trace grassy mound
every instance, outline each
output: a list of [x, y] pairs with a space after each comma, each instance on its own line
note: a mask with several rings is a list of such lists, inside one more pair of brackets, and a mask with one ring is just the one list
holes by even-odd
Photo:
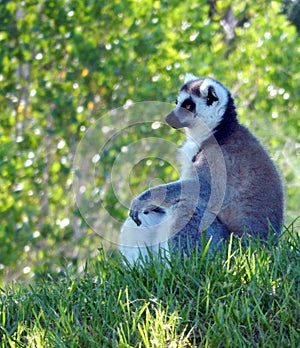
[[208, 255], [206, 249], [201, 253], [195, 251], [190, 258], [182, 259], [176, 254], [165, 266], [161, 257], [151, 259], [149, 263], [129, 267], [118, 253], [107, 255], [104, 251], [100, 251], [98, 259], [87, 264], [83, 273], [79, 274], [67, 267], [64, 275], [56, 279], [49, 277], [35, 283], [27, 284], [16, 283], [1, 289], [0, 339], [2, 347], [185, 347], [295, 347], [299, 344], [300, 300], [300, 238], [291, 225], [275, 245], [263, 245], [256, 241], [243, 248], [238, 241], [234, 240], [223, 250], [213, 255]]

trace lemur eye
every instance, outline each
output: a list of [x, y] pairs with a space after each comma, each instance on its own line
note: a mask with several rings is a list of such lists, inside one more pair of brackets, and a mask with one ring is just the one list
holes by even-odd
[[186, 99], [182, 104], [181, 107], [187, 109], [185, 110], [192, 111], [192, 113], [195, 109], [195, 104], [191, 98]]
[[178, 99], [176, 98], [175, 103], [177, 106], [178, 102]]

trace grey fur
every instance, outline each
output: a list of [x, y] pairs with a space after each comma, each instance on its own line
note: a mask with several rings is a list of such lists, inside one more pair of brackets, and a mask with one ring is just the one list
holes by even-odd
[[201, 206], [197, 206], [193, 215], [188, 224], [177, 233], [170, 238], [170, 250], [177, 252], [178, 251], [184, 256], [189, 255], [190, 251], [197, 247], [201, 251], [204, 246], [208, 243], [210, 243], [210, 250], [214, 251], [221, 247], [224, 242], [228, 240], [230, 234], [228, 229], [220, 222], [218, 218], [214, 219], [213, 223], [204, 231], [202, 233], [199, 229], [200, 222], [202, 218], [205, 213], [205, 208]]

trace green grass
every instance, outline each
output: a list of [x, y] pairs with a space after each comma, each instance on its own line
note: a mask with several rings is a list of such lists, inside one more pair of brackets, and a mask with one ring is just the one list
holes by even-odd
[[264, 245], [252, 242], [245, 249], [236, 240], [218, 253], [211, 255], [196, 252], [189, 258], [184, 260], [175, 255], [166, 268], [160, 260], [151, 260], [149, 264], [132, 267], [124, 266], [124, 261], [118, 253], [107, 255], [101, 250], [98, 259], [88, 263], [83, 274], [78, 274], [70, 268], [66, 268], [64, 276], [44, 279], [30, 284], [14, 283], [1, 290], [0, 337], [2, 347], [171, 347], [300, 347], [300, 238], [291, 225], [276, 245]]

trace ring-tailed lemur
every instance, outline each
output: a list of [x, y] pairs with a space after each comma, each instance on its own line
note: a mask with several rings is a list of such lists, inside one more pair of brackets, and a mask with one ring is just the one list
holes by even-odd
[[238, 121], [233, 99], [229, 91], [219, 82], [210, 78], [199, 78], [187, 73], [184, 84], [179, 91], [176, 108], [166, 118], [166, 122], [174, 128], [185, 128], [187, 139], [182, 149], [182, 168], [180, 180], [171, 183], [150, 188], [133, 200], [130, 209], [129, 217], [122, 228], [120, 238], [121, 250], [132, 263], [136, 260], [140, 252], [145, 256], [147, 252], [145, 245], [156, 252], [161, 246], [168, 250], [167, 238], [171, 238], [169, 244], [171, 248], [187, 248], [188, 243], [201, 244], [201, 233], [205, 228], [208, 237], [212, 237], [214, 246], [220, 241], [228, 238], [230, 233], [240, 236], [246, 233], [266, 239], [270, 233], [279, 234], [282, 226], [284, 206], [283, 191], [280, 177], [274, 164], [258, 140], [243, 126]]

